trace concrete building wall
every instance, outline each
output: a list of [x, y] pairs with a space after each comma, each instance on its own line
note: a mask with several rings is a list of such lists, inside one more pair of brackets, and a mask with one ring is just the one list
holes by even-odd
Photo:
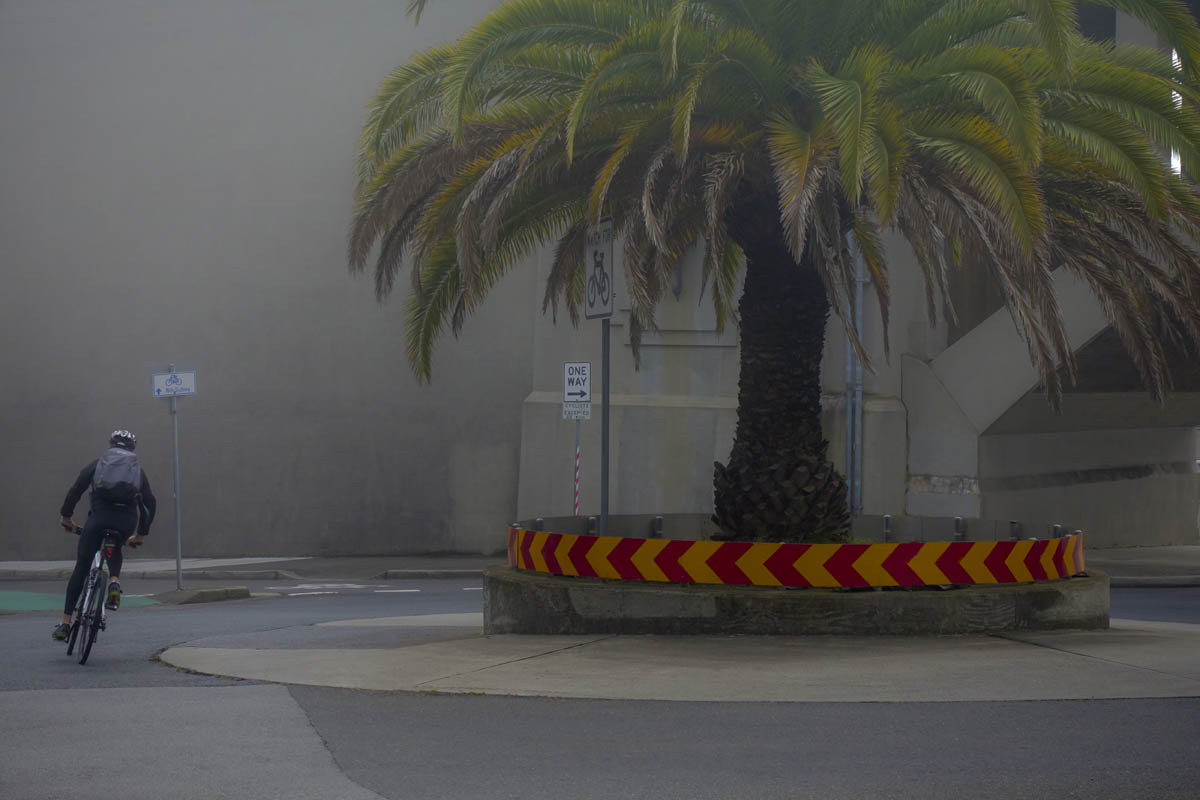
[[347, 277], [343, 250], [353, 188], [352, 154], [366, 104], [379, 80], [414, 51], [456, 35], [488, 4], [474, 0], [446, 0], [434, 4], [416, 29], [395, 0], [205, 0], [111, 0], [102, 3], [8, 0], [0, 5], [0, 422], [1, 543], [10, 558], [65, 558], [75, 541], [56, 527], [58, 505], [78, 470], [102, 449], [112, 428], [127, 427], [140, 434], [140, 454], [160, 501], [160, 516], [147, 549], [150, 555], [174, 553], [167, 402], [150, 397], [150, 375], [170, 362], [198, 371], [198, 396], [179, 401], [185, 555], [493, 551], [503, 545], [496, 528], [515, 513], [521, 408], [530, 387], [533, 273], [521, 270], [506, 279], [457, 340], [440, 344], [432, 385], [418, 387], [403, 356], [403, 292], [384, 307], [374, 302], [371, 280]]
[[[596, 397], [592, 421], [582, 423], [582, 513], [598, 510], [600, 323], [584, 321], [578, 329], [539, 313], [550, 259], [540, 252], [502, 282], [456, 340], [439, 344], [431, 386], [417, 385], [403, 356], [403, 287], [386, 306], [373, 301], [371, 281], [346, 276], [343, 246], [351, 208], [352, 152], [366, 103], [379, 79], [417, 50], [453, 37], [492, 3], [482, 0], [439, 0], [415, 29], [398, 0], [208, 0], [111, 0], [107, 2], [7, 0], [0, 7], [0, 221], [0, 484], [18, 496], [0, 504], [0, 541], [13, 558], [64, 558], [74, 542], [55, 527], [56, 509], [75, 472], [98, 453], [114, 426], [139, 432], [142, 458], [161, 500], [150, 556], [173, 553], [169, 418], [165, 403], [150, 397], [150, 374], [171, 363], [198, 371], [198, 396], [180, 401], [185, 555], [495, 552], [508, 520], [571, 513], [575, 424], [561, 419], [562, 362], [592, 361]], [[863, 336], [874, 363], [864, 376], [863, 512], [1052, 519], [1059, 508], [1067, 524], [1105, 524], [1103, 482], [1032, 486], [1028, 477], [1074, 470], [1049, 463], [1059, 449], [1102, 454], [1110, 428], [1155, 427], [1158, 411], [1142, 409], [1136, 426], [1083, 397], [1090, 434], [1069, 441], [1035, 436], [1063, 432], [1026, 407], [1036, 376], [1005, 312], [992, 320], [984, 297], [958, 329], [928, 322], [921, 274], [902, 239], [890, 235], [891, 291], [890, 359], [871, 286], [864, 299]], [[736, 421], [739, 340], [734, 325], [718, 334], [694, 256], [680, 271], [679, 297], [666, 297], [635, 371], [624, 303], [613, 320], [612, 513], [672, 514], [711, 511], [712, 461], [727, 459]], [[1178, 541], [1194, 533], [1199, 475], [1160, 472], [1107, 486], [1109, 503], [1150, 510]], [[830, 319], [824, 363], [825, 430], [834, 464], [845, 466], [845, 340], [840, 320]], [[1175, 449], [1192, 444], [1190, 409], [1171, 407], [1171, 425], [1146, 463], [1178, 463]], [[1083, 343], [1099, 324], [1088, 305], [1067, 308]], [[1148, 536], [1132, 516], [1105, 541], [1134, 545]], [[1117, 36], [1134, 37], [1123, 18]]]
[[1197, 516], [1200, 508], [1200, 436], [1196, 428], [1165, 427], [1099, 431], [1095, 430], [988, 435], [980, 438], [980, 481], [983, 497], [983, 516], [1024, 522], [1056, 520], [1069, 527], [1086, 529], [1090, 546], [1196, 544], [1200, 539]]
[[[612, 430], [610, 449], [610, 512], [657, 514], [711, 512], [713, 461], [727, 459], [736, 421], [738, 339], [735, 325], [718, 332], [711, 303], [699, 294], [699, 253], [691, 253], [682, 264], [679, 297], [668, 295], [657, 315], [658, 330], [644, 333], [640, 351], [640, 369], [636, 369], [628, 330], [629, 306], [622, 296], [620, 279], [611, 328]], [[593, 399], [592, 420], [581, 422], [581, 515], [598, 513], [600, 505], [600, 466], [602, 322], [583, 319], [576, 329], [561, 308], [557, 325], [551, 316], [537, 316], [534, 322], [532, 391], [525, 400], [522, 421], [523, 444], [518, 508], [520, 518], [571, 514], [573, 504], [574, 422], [562, 419], [563, 363], [569, 361], [591, 361]], [[536, 302], [539, 308], [551, 259], [539, 258]]]

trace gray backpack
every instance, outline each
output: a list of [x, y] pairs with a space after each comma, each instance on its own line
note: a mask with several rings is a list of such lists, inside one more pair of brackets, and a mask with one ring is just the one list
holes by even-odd
[[121, 505], [133, 504], [140, 494], [141, 472], [136, 455], [130, 451], [115, 447], [107, 450], [98, 460], [92, 482], [92, 498], [106, 503]]

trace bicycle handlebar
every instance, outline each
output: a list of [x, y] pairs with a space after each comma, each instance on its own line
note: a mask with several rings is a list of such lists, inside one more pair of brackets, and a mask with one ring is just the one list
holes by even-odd
[[[127, 544], [132, 550], [142, 546], [143, 542], [128, 542], [126, 536], [126, 540], [121, 542], [122, 547]], [[75, 523], [72, 533], [77, 536], [80, 536], [83, 529], [83, 527]]]

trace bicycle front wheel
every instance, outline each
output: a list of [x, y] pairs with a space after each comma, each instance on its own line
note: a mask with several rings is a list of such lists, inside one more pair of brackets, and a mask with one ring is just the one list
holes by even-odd
[[88, 604], [85, 608], [83, 616], [81, 649], [78, 663], [82, 665], [86, 663], [97, 637], [103, 616], [103, 606], [105, 598], [105, 588], [104, 575], [101, 573], [91, 590]]
[[82, 606], [83, 596], [81, 595], [80, 601], [71, 620], [70, 625], [67, 643], [67, 654], [72, 656], [81, 626], [81, 620], [83, 613]]

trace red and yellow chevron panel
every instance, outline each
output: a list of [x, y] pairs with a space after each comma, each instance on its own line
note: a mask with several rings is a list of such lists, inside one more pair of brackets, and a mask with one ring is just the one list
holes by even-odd
[[868, 587], [1022, 583], [1071, 577], [1084, 571], [1083, 534], [1048, 540], [858, 544], [794, 544], [667, 540], [561, 534], [510, 527], [508, 533], [508, 562], [512, 567], [557, 575], [663, 582], [788, 587]]

